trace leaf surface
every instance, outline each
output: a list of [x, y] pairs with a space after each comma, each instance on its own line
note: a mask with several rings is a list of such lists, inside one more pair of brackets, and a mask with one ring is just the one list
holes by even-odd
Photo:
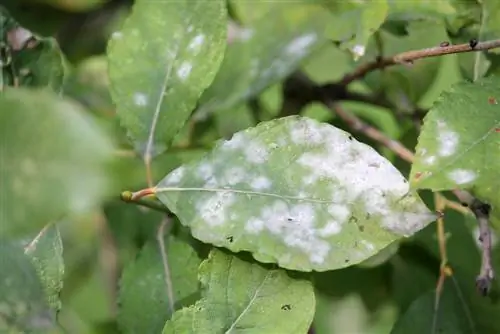
[[141, 0], [136, 3], [130, 16], [125, 23], [121, 31], [113, 34], [108, 46], [109, 70], [112, 97], [117, 107], [117, 113], [122, 124], [127, 130], [137, 149], [146, 156], [153, 156], [162, 152], [168, 147], [191, 114], [201, 94], [212, 82], [218, 70], [224, 54], [226, 44], [227, 14], [224, 0], [167, 1]]
[[344, 267], [361, 262], [399, 238], [411, 235], [435, 219], [435, 215], [428, 210], [419, 197], [409, 191], [408, 182], [394, 166], [370, 147], [357, 141], [347, 133], [328, 124], [303, 117], [293, 116], [262, 123], [234, 135], [231, 140], [220, 143], [203, 159], [184, 165], [171, 172], [157, 186], [155, 195], [190, 228], [194, 237], [204, 242], [224, 247], [236, 252], [244, 250], [250, 251], [258, 261], [278, 263], [283, 268], [306, 271], [314, 270], [321, 271]]
[[267, 269], [258, 264], [245, 261], [233, 255], [214, 249], [210, 254], [208, 259], [202, 262], [199, 271], [199, 278], [203, 288], [203, 297], [193, 306], [176, 312], [171, 320], [166, 323], [163, 334], [178, 333], [256, 333], [274, 333], [279, 334], [307, 332], [314, 316], [315, 302], [313, 287], [310, 281], [291, 278], [283, 269]]

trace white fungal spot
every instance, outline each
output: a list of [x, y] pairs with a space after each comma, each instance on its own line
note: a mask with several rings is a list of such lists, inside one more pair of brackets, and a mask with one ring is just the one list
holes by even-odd
[[123, 36], [122, 32], [116, 31], [117, 32], [113, 32], [111, 36], [111, 38], [116, 39], [121, 39]]
[[213, 167], [210, 163], [204, 162], [205, 163], [201, 163], [199, 167], [197, 168], [198, 176], [205, 181], [213, 177]]
[[249, 162], [256, 163], [258, 164], [263, 163], [267, 160], [269, 153], [266, 147], [255, 141], [252, 141], [245, 147], [244, 152], [246, 158]]
[[245, 230], [250, 233], [252, 234], [256, 234], [262, 231], [264, 227], [264, 222], [260, 219], [254, 218], [252, 218], [248, 220], [245, 225]]
[[234, 167], [227, 169], [224, 173], [224, 178], [225, 182], [229, 185], [233, 185], [237, 184], [241, 182], [245, 179], [246, 173], [244, 169], [240, 167]]
[[188, 48], [194, 52], [199, 52], [202, 45], [203, 45], [205, 38], [206, 37], [202, 34], [199, 34], [191, 40], [190, 45], [189, 43]]
[[217, 192], [216, 194], [209, 197], [208, 200], [196, 204], [196, 208], [198, 212], [198, 216], [205, 221], [208, 225], [213, 226], [218, 226], [224, 224], [226, 220], [226, 216], [227, 210], [235, 201], [235, 194], [230, 192]]
[[375, 245], [365, 240], [361, 240], [361, 244], [371, 253], [375, 250]]
[[226, 149], [234, 150], [243, 148], [246, 144], [247, 140], [244, 134], [242, 133], [235, 133], [231, 139], [226, 141], [222, 144], [221, 148]]
[[457, 133], [450, 130], [444, 121], [438, 120], [437, 124], [438, 132], [439, 151], [439, 155], [444, 157], [446, 156], [450, 156], [454, 154], [456, 150], [458, 145], [459, 137]]
[[428, 165], [432, 165], [437, 161], [436, 156], [429, 156], [424, 159], [424, 163]]
[[328, 206], [328, 212], [335, 218], [339, 221], [343, 223], [344, 222], [348, 219], [351, 213], [349, 209], [346, 205], [336, 204], [332, 204]]
[[464, 184], [469, 183], [475, 180], [476, 179], [476, 175], [473, 171], [461, 169], [457, 169], [448, 173], [448, 177], [452, 180], [457, 184]]
[[323, 237], [329, 237], [338, 234], [342, 231], [342, 227], [340, 223], [336, 221], [332, 220], [331, 219], [324, 227], [318, 231], [318, 234]]
[[295, 122], [290, 124], [290, 136], [292, 140], [295, 144], [302, 145], [314, 144], [315, 145], [319, 144], [323, 142], [323, 128], [318, 125], [318, 122], [308, 119], [303, 122], [297, 123]]
[[364, 56], [366, 49], [364, 45], [355, 45], [352, 49], [352, 51], [356, 58], [360, 58], [360, 57]]
[[184, 166], [180, 166], [169, 174], [167, 176], [161, 183], [165, 185], [165, 186], [169, 186], [176, 185], [180, 183], [185, 173], [185, 168]]
[[187, 32], [192, 32], [194, 28], [191, 24], [189, 27], [188, 25]]
[[254, 190], [259, 191], [263, 190], [268, 189], [270, 188], [272, 183], [271, 182], [269, 179], [263, 176], [258, 176], [258, 177], [252, 180], [250, 184], [250, 187]]
[[148, 104], [148, 100], [147, 96], [143, 93], [135, 93], [133, 96], [134, 103], [138, 106], [145, 106]]
[[[482, 250], [483, 248], [482, 243], [479, 241], [480, 237], [480, 230], [478, 226], [474, 226], [472, 233], [475, 242], [478, 249]], [[491, 239], [491, 244], [492, 248], [494, 248], [498, 242], [498, 237], [494, 230], [492, 229], [490, 229]]]
[[316, 41], [317, 37], [318, 36], [314, 33], [309, 33], [311, 34], [306, 34], [295, 39], [287, 46], [285, 51], [289, 54], [300, 55], [304, 54], [307, 52], [307, 48]]
[[192, 69], [192, 65], [190, 62], [184, 61], [180, 66], [177, 72], [178, 77], [182, 80], [186, 80], [190, 74]]

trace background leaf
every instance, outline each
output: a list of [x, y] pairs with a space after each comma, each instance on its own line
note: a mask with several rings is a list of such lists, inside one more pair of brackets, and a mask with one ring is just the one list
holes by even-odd
[[79, 105], [69, 101], [60, 99], [48, 91], [28, 90], [18, 88], [5, 90], [0, 96], [0, 149], [2, 156], [0, 160], [0, 196], [3, 200], [1, 208], [2, 223], [0, 227], [0, 235], [36, 232], [52, 220], [61, 218], [62, 215], [82, 213], [100, 202], [110, 189], [111, 183], [109, 168], [113, 150], [111, 142]]
[[344, 267], [361, 262], [399, 238], [411, 235], [433, 221], [434, 217], [417, 196], [409, 193], [407, 181], [388, 161], [367, 145], [358, 142], [347, 133], [332, 126], [302, 117], [291, 116], [263, 123], [234, 135], [231, 140], [221, 143], [203, 159], [182, 166], [172, 172], [158, 184], [156, 196], [188, 227], [196, 239], [236, 251], [249, 250], [258, 261], [278, 263], [283, 268], [306, 271], [315, 270], [321, 271]]
[[[276, 334], [295, 333], [305, 333], [308, 329], [314, 314], [314, 296], [312, 284], [306, 280], [298, 278], [291, 278], [286, 271], [278, 269], [267, 269], [256, 263], [250, 263], [233, 255], [214, 249], [210, 254], [208, 259], [201, 264], [199, 271], [199, 278], [203, 288], [203, 297], [195, 305], [177, 312], [171, 321], [166, 323], [163, 333], [213, 333], [217, 332], [238, 333], [262, 333], [271, 331]], [[264, 313], [268, 321], [262, 321]]]
[[57, 225], [51, 224], [42, 230], [25, 248], [25, 252], [32, 260], [42, 283], [49, 306], [57, 313], [62, 307], [59, 295], [63, 287], [64, 271], [63, 246], [60, 233]]
[[122, 124], [127, 130], [137, 149], [144, 154], [155, 155], [164, 151], [184, 124], [193, 110], [200, 95], [213, 81], [222, 60], [226, 44], [226, 9], [224, 0], [166, 1], [140, 0], [134, 6], [134, 10], [125, 23], [121, 31], [114, 33], [108, 47], [109, 70], [112, 96], [117, 106], [117, 112]]
[[497, 175], [500, 165], [498, 140], [500, 121], [498, 100], [500, 100], [499, 79], [494, 77], [480, 79], [477, 83], [463, 82], [456, 84], [448, 91], [444, 92], [426, 116], [418, 142], [416, 159], [412, 167], [410, 177], [412, 187], [420, 189], [442, 190], [457, 189], [469, 189], [481, 199], [493, 205], [493, 214], [498, 216], [498, 201], [497, 190], [499, 186]]
[[[146, 244], [140, 253], [138, 259], [128, 265], [124, 270], [120, 286], [120, 312], [118, 318], [119, 324], [124, 333], [160, 333], [166, 321], [170, 318], [163, 263], [158, 243], [152, 240]], [[197, 271], [201, 261], [192, 247], [185, 242], [172, 237], [165, 237], [166, 247], [166, 252], [169, 262], [176, 309], [193, 304], [199, 297]]]
[[2, 254], [0, 262], [0, 303], [0, 331], [5, 332], [46, 331], [54, 328], [55, 320], [47, 303], [42, 285], [40, 282], [37, 272], [29, 257], [24, 254], [20, 246], [4, 240], [0, 240], [0, 254]]

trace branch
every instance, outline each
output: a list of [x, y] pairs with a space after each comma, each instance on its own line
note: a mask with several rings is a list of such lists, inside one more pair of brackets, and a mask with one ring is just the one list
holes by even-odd
[[468, 43], [455, 45], [451, 45], [444, 41], [440, 46], [418, 50], [409, 51], [397, 54], [393, 56], [384, 58], [380, 57], [373, 61], [361, 65], [351, 73], [346, 75], [340, 80], [340, 84], [347, 85], [354, 81], [362, 78], [370, 72], [376, 70], [381, 69], [398, 64], [404, 64], [411, 65], [415, 60], [451, 54], [480, 51], [487, 50], [500, 47], [500, 40], [494, 40], [482, 42], [477, 42], [476, 40], [472, 40]]

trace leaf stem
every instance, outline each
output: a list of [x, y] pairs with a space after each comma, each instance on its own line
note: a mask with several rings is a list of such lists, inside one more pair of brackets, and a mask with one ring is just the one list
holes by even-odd
[[156, 194], [151, 192], [153, 188], [147, 188], [134, 193], [129, 191], [125, 191], [121, 193], [121, 200], [128, 203], [132, 203], [146, 207], [158, 211], [166, 213], [171, 215], [172, 214], [168, 208], [166, 207], [158, 200], [152, 195]]
[[469, 43], [454, 45], [439, 46], [417, 50], [403, 52], [389, 57], [381, 58], [380, 57], [373, 61], [361, 65], [351, 73], [347, 74], [338, 82], [343, 85], [347, 85], [366, 76], [369, 72], [385, 68], [393, 65], [402, 64], [410, 65], [416, 60], [425, 58], [461, 53], [482, 51], [500, 47], [500, 39], [480, 42], [473, 46]]
[[161, 254], [164, 271], [164, 275], [167, 297], [168, 301], [169, 311], [172, 316], [175, 310], [175, 301], [174, 296], [173, 287], [168, 259], [168, 255], [166, 250], [164, 237], [165, 233], [165, 229], [169, 226], [171, 221], [171, 217], [166, 216], [162, 221], [158, 229], [157, 234], [157, 239]]

